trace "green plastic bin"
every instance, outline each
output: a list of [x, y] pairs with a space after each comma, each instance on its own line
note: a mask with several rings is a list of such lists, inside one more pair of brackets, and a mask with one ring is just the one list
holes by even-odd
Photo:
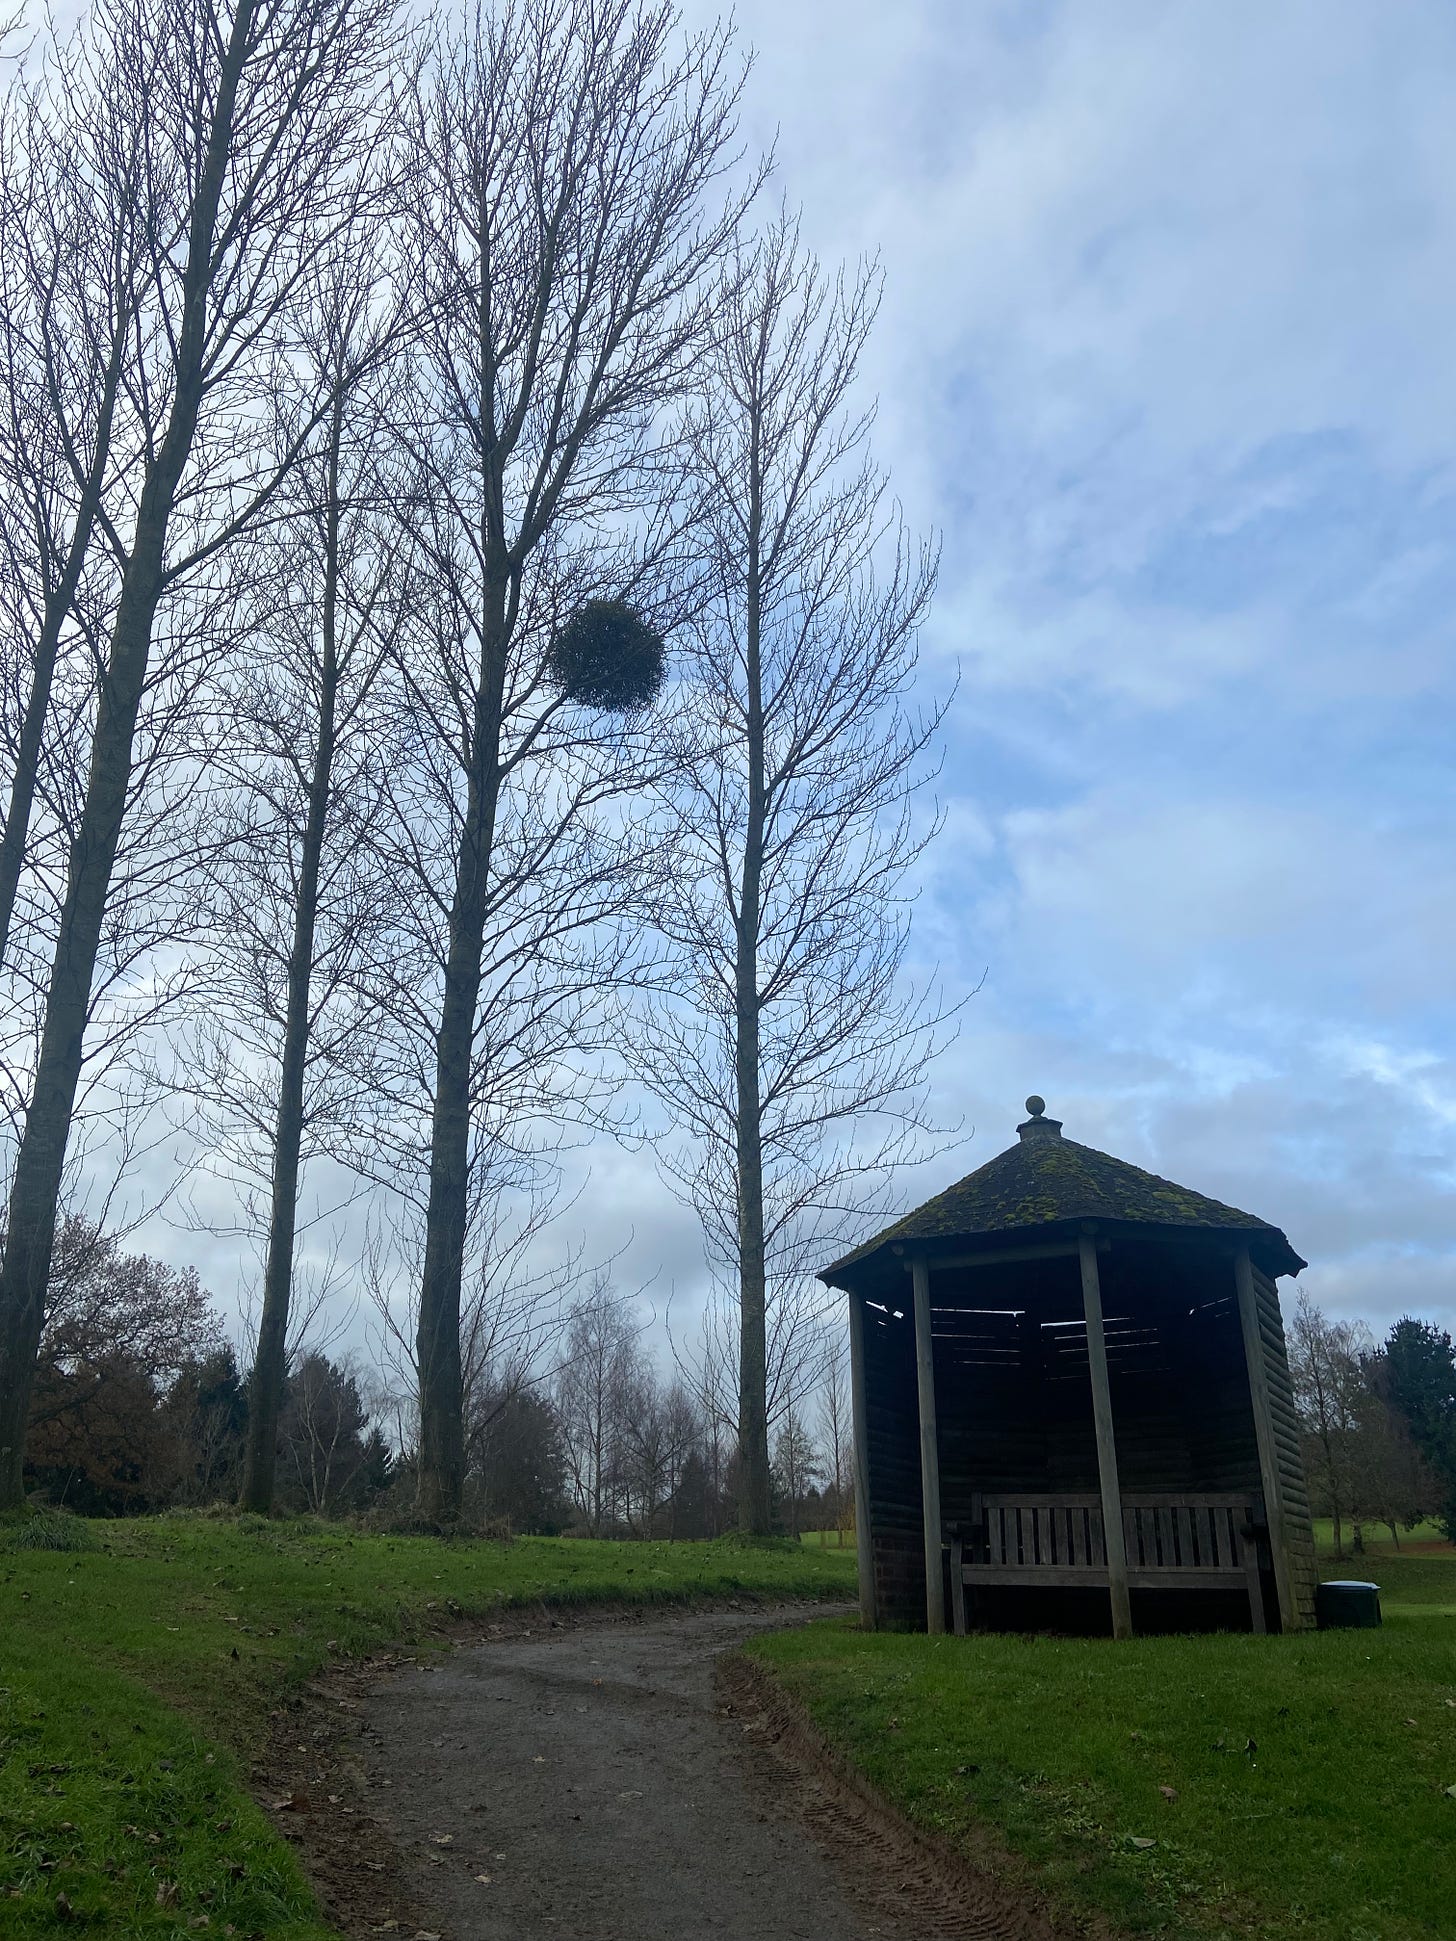
[[1349, 1580], [1336, 1580], [1318, 1584], [1316, 1595], [1316, 1613], [1318, 1628], [1377, 1628], [1382, 1622], [1379, 1599], [1379, 1585], [1369, 1582]]

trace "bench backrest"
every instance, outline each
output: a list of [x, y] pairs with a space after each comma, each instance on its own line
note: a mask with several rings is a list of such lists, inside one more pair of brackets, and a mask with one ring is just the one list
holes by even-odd
[[[974, 1494], [970, 1525], [959, 1530], [966, 1567], [1106, 1571], [1106, 1548], [1100, 1494], [1047, 1493]], [[1242, 1570], [1241, 1539], [1250, 1522], [1260, 1517], [1260, 1499], [1247, 1495], [1199, 1493], [1132, 1494], [1123, 1498], [1124, 1538], [1129, 1569], [1175, 1573], [1181, 1570], [1236, 1572]]]

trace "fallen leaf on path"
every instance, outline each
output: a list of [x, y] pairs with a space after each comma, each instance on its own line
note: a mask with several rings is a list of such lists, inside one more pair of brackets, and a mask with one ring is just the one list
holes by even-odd
[[438, 1846], [447, 1846], [453, 1844], [454, 1836], [450, 1833], [437, 1833], [432, 1836], [433, 1843]]
[[277, 1812], [287, 1811], [306, 1812], [311, 1810], [309, 1796], [301, 1789], [297, 1789], [288, 1796], [268, 1802], [269, 1810]]
[[474, 1877], [478, 1883], [486, 1885], [491, 1884], [492, 1880], [492, 1875], [488, 1873], [481, 1873]]

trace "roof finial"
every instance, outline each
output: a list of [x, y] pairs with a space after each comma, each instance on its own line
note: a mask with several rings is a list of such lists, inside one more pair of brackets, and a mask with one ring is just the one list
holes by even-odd
[[1033, 1138], [1059, 1137], [1061, 1132], [1061, 1121], [1045, 1117], [1045, 1101], [1041, 1096], [1034, 1094], [1026, 1098], [1025, 1105], [1030, 1117], [1016, 1128], [1022, 1140]]

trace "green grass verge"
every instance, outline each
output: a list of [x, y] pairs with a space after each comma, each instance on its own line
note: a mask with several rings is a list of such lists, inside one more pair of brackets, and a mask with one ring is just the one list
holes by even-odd
[[22, 1937], [88, 1930], [111, 1937], [213, 1934], [266, 1935], [269, 1941], [322, 1941], [333, 1932], [320, 1919], [293, 1855], [246, 1793], [246, 1771], [282, 1691], [329, 1661], [418, 1636], [451, 1615], [486, 1616], [515, 1604], [685, 1600], [743, 1593], [777, 1597], [851, 1594], [854, 1551], [814, 1553], [789, 1544], [619, 1544], [543, 1539], [442, 1545], [429, 1539], [365, 1536], [323, 1525], [175, 1518], [83, 1526], [64, 1518], [62, 1532], [97, 1547], [70, 1551], [32, 1547], [34, 1528], [0, 1524], [0, 1935]]
[[[1410, 1529], [1400, 1528], [1398, 1544], [1393, 1540], [1387, 1524], [1364, 1525], [1364, 1558], [1371, 1559], [1406, 1554], [1414, 1548], [1421, 1549], [1434, 1545], [1449, 1548], [1439, 1525], [1432, 1521], [1423, 1521]], [[1333, 1519], [1314, 1517], [1312, 1526], [1317, 1550], [1323, 1562], [1335, 1559]], [[1343, 1526], [1344, 1553], [1339, 1561], [1352, 1565], [1360, 1564], [1362, 1559], [1351, 1554], [1352, 1528], [1347, 1518]]]
[[1232, 1635], [1109, 1641], [985, 1635], [963, 1639], [860, 1633], [836, 1622], [756, 1641], [752, 1648], [801, 1700], [825, 1735], [915, 1822], [976, 1854], [989, 1828], [1012, 1857], [1010, 1865], [1071, 1915], [1099, 1914], [1135, 1934], [1312, 1941], [1424, 1941], [1453, 1933], [1456, 1881], [1456, 1713], [1456, 1625], [1397, 1619], [1383, 1629], [1268, 1639]]

